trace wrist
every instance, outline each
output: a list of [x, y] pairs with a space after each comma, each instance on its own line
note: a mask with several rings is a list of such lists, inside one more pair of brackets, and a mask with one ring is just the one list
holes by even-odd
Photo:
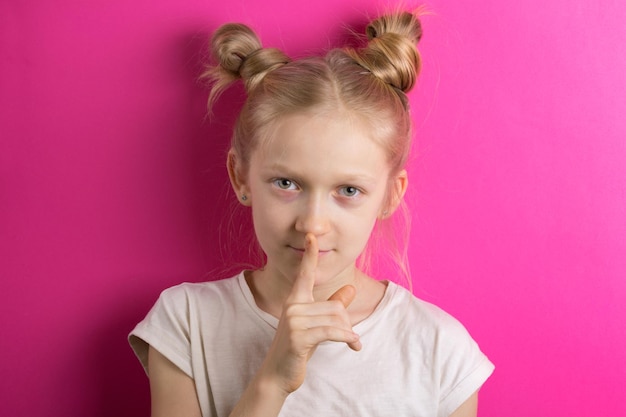
[[253, 382], [254, 389], [258, 395], [264, 398], [270, 398], [279, 401], [284, 402], [291, 392], [285, 389], [281, 383], [276, 379], [266, 375], [258, 374], [255, 378]]
[[230, 417], [277, 417], [288, 395], [280, 386], [270, 379], [257, 375], [250, 383], [242, 396], [230, 415]]

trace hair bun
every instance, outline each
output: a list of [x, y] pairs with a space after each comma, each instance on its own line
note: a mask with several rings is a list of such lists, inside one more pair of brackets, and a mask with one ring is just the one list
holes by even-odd
[[213, 103], [216, 98], [229, 84], [238, 79], [243, 79], [247, 92], [254, 89], [268, 72], [291, 60], [281, 51], [275, 48], [263, 48], [259, 38], [253, 30], [244, 24], [230, 23], [219, 27], [211, 38], [211, 54], [217, 62], [216, 67], [210, 67], [202, 74], [201, 78], [208, 79], [213, 83], [209, 99], [209, 104]]
[[394, 14], [383, 16], [371, 22], [366, 29], [366, 33], [369, 42], [365, 48], [350, 53], [357, 62], [383, 81], [404, 92], [410, 91], [415, 83], [421, 67], [421, 60], [417, 45], [422, 36], [421, 24], [416, 15], [408, 12], [403, 12]]
[[413, 45], [417, 45], [421, 39], [422, 33], [421, 23], [417, 17], [413, 14], [408, 12], [403, 12], [395, 15], [383, 16], [375, 20], [368, 25], [366, 29], [366, 33], [369, 40], [371, 40], [387, 33], [391, 33], [403, 36], [410, 40]]
[[256, 51], [262, 48], [261, 42], [255, 33], [249, 27], [242, 24], [229, 23], [222, 26], [216, 30], [211, 39], [211, 51], [213, 56], [224, 70], [229, 72], [234, 76], [239, 76], [240, 68], [247, 57]]

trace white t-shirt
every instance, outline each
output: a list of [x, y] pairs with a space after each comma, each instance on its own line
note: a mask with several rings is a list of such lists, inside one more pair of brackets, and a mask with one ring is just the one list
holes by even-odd
[[[288, 397], [280, 413], [283, 417], [336, 416], [447, 417], [481, 386], [495, 368], [460, 323], [438, 307], [418, 299], [401, 287], [389, 281], [383, 298], [373, 313], [353, 328], [362, 342], [362, 351], [352, 351], [343, 343], [327, 342], [319, 345], [308, 364], [306, 378], [302, 386]], [[148, 345], [152, 346], [194, 380], [203, 417], [227, 417], [260, 366], [273, 339], [279, 320], [259, 309], [242, 273], [230, 279], [194, 284], [186, 283], [165, 290], [147, 316], [129, 335], [130, 344], [146, 370]]]

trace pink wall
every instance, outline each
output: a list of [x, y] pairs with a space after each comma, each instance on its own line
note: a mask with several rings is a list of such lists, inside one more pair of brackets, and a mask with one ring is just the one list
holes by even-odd
[[[203, 120], [206, 93], [195, 83], [200, 52], [208, 33], [219, 24], [234, 19], [254, 24], [267, 42], [295, 54], [318, 49], [341, 38], [341, 22], [363, 23], [361, 12], [377, 10], [376, 0], [329, 0], [301, 2], [233, 0], [222, 3], [196, 0], [9, 2], [0, 2], [0, 245], [1, 305], [0, 416], [148, 416], [148, 384], [125, 341], [126, 334], [145, 313], [161, 289], [184, 280], [199, 280], [222, 265], [216, 231], [227, 206], [226, 179], [222, 163], [233, 111], [222, 107], [213, 123]], [[622, 2], [570, 0], [504, 2], [496, 0], [456, 1], [429, 1], [436, 14], [424, 19], [424, 72], [413, 106], [419, 139], [410, 169], [413, 185], [408, 197], [415, 214], [411, 251], [416, 293], [446, 308], [466, 324], [498, 368], [481, 393], [481, 416], [537, 417], [623, 415], [626, 411], [622, 390], [626, 383], [626, 115], [626, 7]], [[237, 93], [228, 93], [223, 103], [240, 100]]]

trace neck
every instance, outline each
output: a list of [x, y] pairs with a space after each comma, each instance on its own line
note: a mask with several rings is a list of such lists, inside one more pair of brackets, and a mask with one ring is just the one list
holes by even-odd
[[[284, 304], [292, 289], [294, 277], [288, 276], [267, 264], [265, 267], [247, 274], [246, 279], [259, 308], [278, 318], [281, 316]], [[353, 265], [350, 266], [338, 274], [315, 285], [313, 292], [314, 301], [326, 301], [338, 290], [344, 286], [349, 285], [355, 286], [358, 295], [362, 286], [362, 282], [366, 276]]]

